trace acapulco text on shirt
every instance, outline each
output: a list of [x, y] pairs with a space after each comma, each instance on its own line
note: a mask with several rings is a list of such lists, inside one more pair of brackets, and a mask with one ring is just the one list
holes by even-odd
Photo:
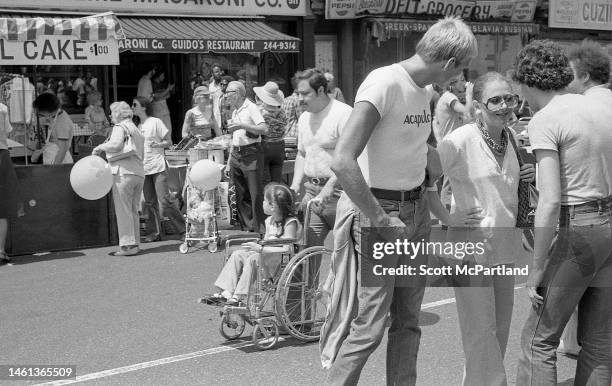
[[430, 124], [431, 122], [432, 115], [425, 110], [424, 109], [422, 114], [407, 114], [403, 123], [406, 124], [406, 123], [411, 124], [416, 124], [418, 128], [422, 122], [423, 123]]

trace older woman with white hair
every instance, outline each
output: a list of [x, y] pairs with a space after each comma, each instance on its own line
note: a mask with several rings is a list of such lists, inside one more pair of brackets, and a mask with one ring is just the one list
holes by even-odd
[[328, 83], [328, 94], [330, 98], [335, 99], [339, 101], [344, 103], [345, 99], [341, 90], [337, 86], [337, 84], [335, 78], [333, 74], [325, 71], [324, 75]]
[[118, 229], [120, 250], [115, 253], [116, 256], [130, 256], [139, 253], [139, 216], [138, 212], [145, 178], [143, 162], [144, 154], [144, 137], [132, 121], [133, 112], [131, 108], [126, 102], [121, 101], [111, 104], [111, 119], [114, 126], [109, 141], [94, 148], [92, 154], [97, 155], [105, 151], [114, 177], [114, 183], [112, 190]]

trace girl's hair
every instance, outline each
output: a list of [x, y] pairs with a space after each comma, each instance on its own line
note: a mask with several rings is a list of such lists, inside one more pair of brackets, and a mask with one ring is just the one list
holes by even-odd
[[494, 81], [498, 81], [505, 82], [510, 85], [508, 78], [497, 72], [488, 72], [478, 77], [474, 82], [473, 91], [473, 99], [477, 101], [481, 102], [483, 91], [487, 84]]
[[294, 204], [293, 195], [291, 191], [285, 184], [274, 182], [267, 184], [264, 190], [264, 195], [268, 200], [276, 205], [281, 212], [283, 220], [284, 219], [295, 216], [295, 211]]

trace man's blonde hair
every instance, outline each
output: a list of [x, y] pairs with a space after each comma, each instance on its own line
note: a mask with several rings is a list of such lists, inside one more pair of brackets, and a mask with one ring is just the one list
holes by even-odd
[[416, 53], [428, 63], [433, 63], [441, 61], [447, 61], [452, 58], [456, 58], [456, 65], [463, 63], [467, 60], [476, 57], [478, 54], [477, 41], [470, 27], [457, 17], [446, 17], [430, 27], [418, 43], [416, 47]]

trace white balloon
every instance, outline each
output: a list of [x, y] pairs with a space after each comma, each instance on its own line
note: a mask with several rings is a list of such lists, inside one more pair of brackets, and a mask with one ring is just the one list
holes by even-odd
[[216, 188], [221, 180], [221, 171], [219, 166], [220, 165], [210, 160], [204, 159], [196, 162], [191, 168], [189, 175], [189, 179], [192, 185], [205, 191]]
[[109, 165], [99, 156], [91, 155], [83, 158], [73, 165], [70, 175], [70, 182], [72, 187], [76, 194], [85, 199], [90, 200], [96, 200], [101, 198], [108, 194], [112, 187], [113, 183], [113, 176]]

